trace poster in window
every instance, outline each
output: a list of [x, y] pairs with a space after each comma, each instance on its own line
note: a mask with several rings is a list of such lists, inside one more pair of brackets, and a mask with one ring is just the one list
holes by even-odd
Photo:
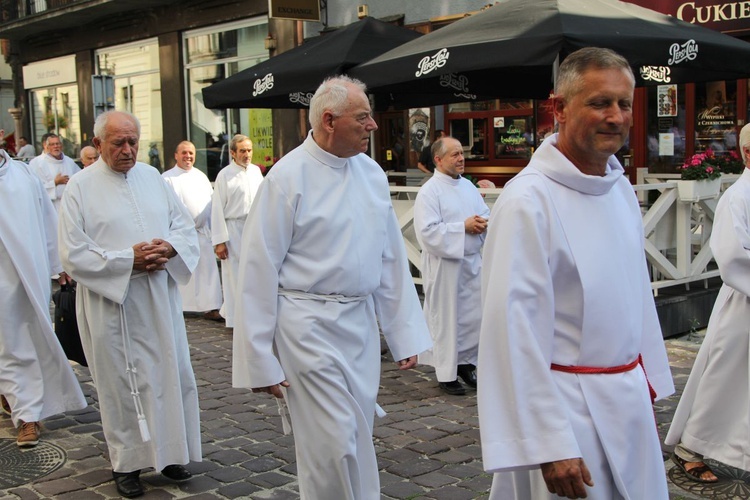
[[249, 136], [253, 143], [253, 163], [267, 167], [271, 167], [274, 163], [273, 154], [273, 128], [272, 111], [269, 109], [249, 109]]
[[430, 108], [415, 108], [409, 110], [409, 127], [411, 151], [417, 152], [417, 154], [421, 153], [422, 149], [430, 143]]
[[657, 88], [657, 117], [677, 117], [677, 85], [659, 85]]

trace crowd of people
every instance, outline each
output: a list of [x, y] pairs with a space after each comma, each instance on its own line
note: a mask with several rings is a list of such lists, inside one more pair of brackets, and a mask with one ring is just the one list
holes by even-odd
[[[81, 149], [82, 169], [62, 153], [60, 137], [50, 133], [42, 141], [44, 152], [25, 165], [0, 150], [0, 202], [6, 204], [0, 222], [0, 280], [6, 293], [0, 309], [0, 402], [18, 429], [18, 447], [37, 445], [44, 417], [85, 407], [87, 403], [49, 321], [50, 278], [77, 283], [77, 323], [97, 396], [116, 491], [126, 498], [144, 495], [140, 472], [151, 467], [173, 481], [190, 480], [189, 462], [202, 460], [198, 390], [191, 365], [184, 313], [194, 311], [233, 328], [232, 386], [272, 395], [289, 414], [282, 426], [293, 428], [300, 495], [306, 499], [380, 499], [379, 468], [372, 439], [380, 376], [381, 334], [401, 371], [421, 363], [434, 366], [439, 389], [454, 397], [476, 387], [484, 469], [494, 474], [490, 499], [590, 498], [669, 499], [652, 403], [675, 392], [647, 272], [640, 209], [615, 154], [626, 141], [631, 123], [635, 80], [628, 61], [609, 49], [585, 48], [570, 55], [560, 65], [552, 101], [558, 131], [542, 143], [526, 168], [506, 185], [492, 211], [472, 184], [464, 178], [464, 146], [455, 138], [440, 134], [420, 161], [435, 168], [415, 200], [414, 228], [422, 253], [424, 306], [412, 281], [403, 239], [382, 168], [366, 154], [376, 125], [363, 83], [345, 76], [327, 78], [309, 103], [311, 130], [302, 144], [284, 156], [265, 178], [252, 162], [253, 142], [241, 134], [230, 139], [231, 163], [219, 172], [214, 187], [195, 165], [196, 149], [188, 140], [176, 145], [173, 168], [163, 173], [137, 160], [141, 123], [130, 113], [112, 110], [96, 117], [92, 146]], [[673, 460], [694, 481], [718, 480], [702, 459], [705, 455], [745, 469], [748, 390], [741, 374], [748, 364], [747, 329], [750, 262], [750, 177], [747, 170], [719, 203], [711, 245], [724, 281], [703, 346], [666, 442], [677, 445]], [[743, 160], [750, 166], [750, 124], [739, 135]]]

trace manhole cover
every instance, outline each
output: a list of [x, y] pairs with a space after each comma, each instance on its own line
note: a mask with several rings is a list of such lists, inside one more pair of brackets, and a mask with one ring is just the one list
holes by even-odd
[[745, 499], [750, 498], [750, 473], [727, 465], [722, 463], [707, 459], [705, 461], [711, 468], [719, 479], [718, 483], [701, 483], [693, 481], [687, 477], [685, 473], [677, 467], [672, 467], [668, 473], [670, 480], [677, 486], [692, 493], [709, 498], [723, 500]]
[[65, 452], [57, 446], [43, 441], [33, 448], [22, 449], [17, 446], [15, 439], [0, 439], [0, 489], [5, 489], [26, 484], [50, 473], [61, 467], [66, 461]]

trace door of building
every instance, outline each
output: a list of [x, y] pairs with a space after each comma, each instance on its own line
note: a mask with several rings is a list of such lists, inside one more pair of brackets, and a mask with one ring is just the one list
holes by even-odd
[[380, 120], [378, 132], [378, 153], [376, 160], [385, 170], [389, 170], [397, 172], [405, 172], [408, 165], [408, 152], [405, 131], [406, 130], [404, 112], [385, 112], [380, 115]]

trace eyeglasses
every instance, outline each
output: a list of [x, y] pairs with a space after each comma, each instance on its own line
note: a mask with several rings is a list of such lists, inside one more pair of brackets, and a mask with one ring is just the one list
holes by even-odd
[[369, 120], [374, 120], [372, 112], [365, 112], [355, 115], [334, 115], [334, 118], [340, 118], [346, 116], [350, 116], [356, 120], [359, 124], [363, 126], [367, 124]]

